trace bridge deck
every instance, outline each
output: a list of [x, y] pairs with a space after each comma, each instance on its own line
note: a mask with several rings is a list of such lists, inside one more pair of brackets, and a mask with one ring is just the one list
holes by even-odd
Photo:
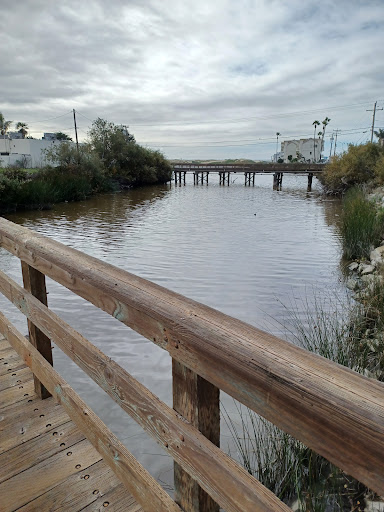
[[80, 510], [87, 512], [105, 510], [117, 512], [138, 512], [142, 509], [105, 463], [102, 458], [68, 416], [62, 407], [51, 398], [42, 401], [34, 394], [33, 374], [5, 339], [0, 336], [0, 512], [8, 512], [17, 510], [22, 512], [45, 511], [75, 512]]
[[300, 174], [321, 174], [325, 168], [325, 164], [301, 163], [280, 164], [276, 163], [233, 164], [196, 164], [185, 163], [181, 164], [173, 164], [173, 168], [174, 172], [191, 173], [199, 173], [203, 172], [216, 173], [241, 173], [270, 174], [277, 173]]

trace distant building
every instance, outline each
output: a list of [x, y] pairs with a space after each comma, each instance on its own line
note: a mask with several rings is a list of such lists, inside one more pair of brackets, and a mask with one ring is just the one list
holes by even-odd
[[13, 139], [21, 139], [23, 138], [23, 134], [20, 132], [9, 132], [6, 134], [6, 138]]
[[19, 164], [23, 167], [28, 168], [39, 168], [45, 165], [46, 163], [45, 151], [53, 146], [62, 143], [58, 141], [46, 139], [41, 140], [31, 139], [24, 139], [0, 138], [0, 166]]
[[53, 141], [57, 139], [56, 137], [56, 133], [44, 133], [44, 137], [43, 135], [42, 140], [44, 140]]
[[321, 154], [324, 149], [321, 138], [316, 139], [310, 138], [308, 139], [292, 140], [281, 142], [281, 151], [284, 155], [283, 157], [284, 163], [288, 163], [292, 159], [298, 158], [299, 161], [309, 163], [317, 162], [320, 160]]
[[272, 157], [272, 162], [277, 162], [282, 159], [284, 159], [284, 153], [285, 152], [281, 151], [277, 153], [275, 153]]

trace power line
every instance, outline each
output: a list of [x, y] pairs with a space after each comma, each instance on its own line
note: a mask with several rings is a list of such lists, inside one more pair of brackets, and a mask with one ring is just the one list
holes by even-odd
[[52, 120], [67, 116], [73, 112], [70, 111], [64, 114], [49, 118], [44, 120], [38, 121], [26, 121], [26, 123], [33, 124], [38, 124]]
[[186, 125], [190, 125], [226, 123], [250, 121], [250, 120], [259, 119], [264, 120], [280, 118], [292, 116], [300, 114], [310, 114], [314, 113], [323, 112], [326, 110], [343, 110], [353, 108], [357, 108], [370, 103], [368, 101], [363, 103], [346, 105], [342, 106], [326, 107], [321, 108], [317, 109], [298, 111], [278, 114], [273, 114], [266, 116], [256, 116], [240, 118], [218, 119], [213, 120], [195, 121], [183, 121], [159, 123], [139, 123], [131, 122], [130, 124], [134, 126], [163, 126]]
[[77, 114], [79, 114], [86, 119], [93, 123], [93, 120], [92, 120], [77, 110], [76, 109]]
[[[182, 143], [169, 146], [167, 145], [167, 141], [141, 141], [142, 144], [154, 145], [158, 145], [164, 147], [204, 147], [204, 144], [222, 144], [242, 142], [249, 142], [254, 141], [250, 145], [254, 145], [260, 143], [266, 144], [270, 144], [275, 142], [275, 137], [265, 137], [267, 138], [230, 140], [208, 141], [188, 141], [189, 144], [196, 144], [200, 143], [203, 145], [197, 146], [189, 146]], [[339, 132], [348, 135], [348, 134], [361, 133], [361, 130], [366, 130], [370, 127], [360, 127], [362, 128], [348, 129], [340, 129]], [[297, 134], [293, 135], [281, 136], [285, 142], [295, 137], [302, 137], [313, 138], [313, 134]], [[250, 144], [235, 144], [238, 145], [248, 145]], [[270, 141], [268, 142], [258, 142], [260, 141]], [[214, 146], [206, 146], [209, 147], [216, 147]], [[330, 138], [330, 135], [326, 136]]]

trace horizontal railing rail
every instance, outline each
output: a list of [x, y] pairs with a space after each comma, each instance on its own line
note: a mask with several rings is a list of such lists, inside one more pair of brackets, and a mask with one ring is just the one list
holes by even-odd
[[27, 363], [33, 372], [55, 398], [65, 409], [68, 415], [85, 435], [118, 477], [144, 509], [153, 512], [181, 512], [179, 507], [128, 450], [56, 371], [39, 352], [11, 323], [4, 315], [0, 312], [0, 332], [10, 343], [16, 351]]
[[221, 172], [263, 172], [267, 173], [276, 172], [294, 172], [292, 173], [305, 172], [322, 173], [327, 165], [325, 164], [311, 163], [275, 163], [255, 163], [243, 164], [239, 163], [229, 164], [213, 164], [209, 163], [205, 164], [181, 163], [176, 163], [172, 165], [174, 171], [191, 172], [200, 172], [204, 171]]
[[[215, 389], [221, 389], [293, 436], [378, 493], [384, 495], [384, 388], [382, 384], [301, 349], [247, 324], [129, 273], [0, 218], [0, 245], [20, 258], [26, 265], [51, 278], [110, 314], [169, 352], [174, 362], [174, 407], [184, 418], [161, 402], [127, 373], [53, 313], [28, 287], [22, 288], [4, 274], [0, 273], [0, 291], [19, 308], [42, 334], [53, 340], [125, 410], [131, 414], [172, 456], [177, 463], [225, 510], [289, 510], [282, 503], [217, 447], [217, 427], [206, 422], [207, 410], [198, 421], [191, 409], [182, 405], [192, 399], [190, 388], [193, 381], [197, 409], [204, 410], [204, 395], [216, 396]], [[177, 500], [185, 510], [218, 510], [213, 503], [199, 509], [194, 507], [192, 498], [184, 498], [180, 483], [186, 481], [182, 472], [176, 485]], [[193, 488], [190, 481], [185, 487]], [[199, 393], [202, 384], [207, 386]], [[212, 417], [216, 414], [212, 405]]]
[[[172, 409], [162, 402], [152, 393], [115, 362], [108, 357], [33, 296], [0, 271], [0, 291], [19, 308], [28, 319], [56, 343], [59, 348], [69, 357], [154, 438], [225, 510], [232, 511], [242, 510], [251, 512], [264, 503], [260, 499], [260, 494], [263, 500], [267, 496], [269, 506], [276, 506], [271, 510], [285, 510], [274, 496], [270, 494], [248, 473], [201, 434], [198, 430], [187, 423]], [[0, 331], [7, 337], [6, 331], [3, 327], [0, 316]]]

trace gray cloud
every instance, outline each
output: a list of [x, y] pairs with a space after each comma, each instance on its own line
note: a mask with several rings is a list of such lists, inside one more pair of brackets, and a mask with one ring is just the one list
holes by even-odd
[[[29, 121], [31, 132], [37, 136], [44, 131], [71, 129], [71, 114], [42, 124], [38, 121], [64, 114], [74, 108], [87, 117], [79, 116], [80, 134], [85, 137], [90, 120], [100, 116], [115, 122], [128, 124], [140, 142], [154, 142], [164, 146], [178, 145], [177, 156], [204, 155], [208, 150], [181, 148], [206, 140], [241, 140], [271, 138], [271, 143], [209, 150], [210, 155], [233, 157], [252, 153], [255, 158], [269, 158], [276, 148], [273, 141], [276, 130], [288, 135], [312, 133], [312, 119], [328, 116], [332, 118], [330, 128], [352, 128], [369, 126], [371, 114], [366, 111], [381, 94], [384, 68], [380, 54], [383, 42], [384, 3], [380, 1], [302, 2], [298, 0], [219, 0], [211, 4], [201, 0], [184, 3], [175, 0], [111, 1], [94, 0], [83, 4], [70, 0], [55, 3], [22, 0], [17, 3], [3, 3], [0, 24], [2, 43], [0, 58], [2, 101], [0, 109], [8, 119]], [[321, 108], [356, 104], [361, 106], [312, 112]], [[345, 142], [359, 140], [361, 133], [345, 135]], [[378, 114], [378, 124], [384, 125], [384, 116]], [[165, 152], [172, 157], [175, 152], [169, 147]], [[298, 112], [290, 117], [282, 114]], [[240, 118], [258, 118], [245, 121]]]

